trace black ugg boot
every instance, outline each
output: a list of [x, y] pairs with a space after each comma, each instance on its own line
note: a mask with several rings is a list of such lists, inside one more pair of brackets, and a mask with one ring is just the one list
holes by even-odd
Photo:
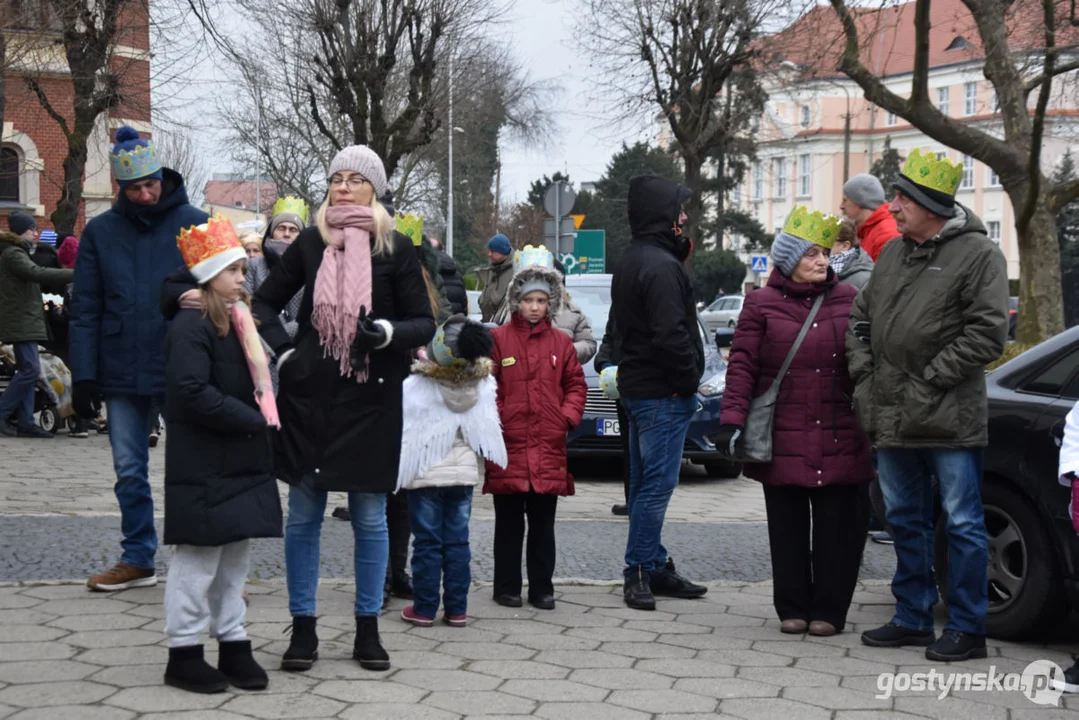
[[290, 644], [283, 656], [281, 666], [283, 670], [294, 671], [305, 671], [311, 668], [313, 664], [318, 658], [318, 638], [316, 632], [316, 616], [294, 616], [291, 631], [291, 639]]
[[164, 684], [191, 692], [209, 694], [222, 692], [228, 688], [229, 680], [222, 672], [205, 662], [202, 645], [169, 648], [169, 659], [164, 677]]
[[377, 671], [388, 670], [390, 666], [389, 656], [381, 644], [378, 629], [378, 617], [356, 615], [357, 629], [353, 656], [364, 669]]
[[251, 643], [248, 639], [243, 641], [219, 642], [219, 660], [218, 669], [226, 676], [233, 686], [243, 689], [258, 690], [265, 689], [268, 685], [268, 676], [266, 672], [253, 657]]

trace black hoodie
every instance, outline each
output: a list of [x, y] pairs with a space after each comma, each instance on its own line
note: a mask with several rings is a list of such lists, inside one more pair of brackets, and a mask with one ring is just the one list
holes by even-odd
[[631, 179], [628, 198], [628, 211], [633, 240], [616, 268], [612, 282], [612, 316], [621, 334], [621, 360], [619, 364], [618, 380], [620, 395], [630, 399], [654, 399], [674, 396], [691, 397], [697, 392], [704, 366], [704, 354], [690, 280], [683, 265], [685, 240], [674, 231], [681, 208], [690, 193], [684, 186], [656, 176], [643, 176]]

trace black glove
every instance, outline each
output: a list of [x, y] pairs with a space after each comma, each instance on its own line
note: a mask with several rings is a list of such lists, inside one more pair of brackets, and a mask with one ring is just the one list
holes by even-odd
[[364, 366], [364, 357], [387, 342], [386, 330], [380, 325], [374, 322], [367, 314], [365, 306], [361, 306], [358, 317], [357, 332], [350, 353], [350, 363], [354, 369]]
[[735, 425], [721, 425], [715, 439], [715, 445], [718, 452], [728, 457], [737, 457], [740, 450], [740, 444], [743, 428]]
[[97, 411], [94, 405], [94, 401], [99, 393], [97, 385], [94, 381], [85, 380], [83, 381], [75, 382], [72, 389], [72, 404], [77, 416], [82, 419], [89, 420], [93, 419], [97, 417]]
[[871, 323], [868, 321], [859, 321], [854, 323], [851, 329], [853, 334], [862, 342], [867, 345], [870, 345], [871, 335]]

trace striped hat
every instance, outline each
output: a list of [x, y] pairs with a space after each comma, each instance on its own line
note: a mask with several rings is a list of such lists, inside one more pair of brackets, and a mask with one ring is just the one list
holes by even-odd
[[46, 229], [40, 232], [38, 240], [41, 243], [52, 246], [56, 245], [58, 238], [57, 234], [54, 230]]

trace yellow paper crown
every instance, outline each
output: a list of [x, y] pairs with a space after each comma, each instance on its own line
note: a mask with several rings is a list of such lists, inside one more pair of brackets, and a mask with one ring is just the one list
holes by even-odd
[[420, 246], [422, 242], [423, 228], [423, 216], [411, 214], [404, 215], [397, 214], [395, 222], [396, 230], [409, 237], [410, 237], [414, 246]]
[[219, 215], [210, 219], [206, 224], [182, 229], [178, 235], [177, 242], [186, 266], [196, 278], [200, 284], [207, 281], [230, 264], [247, 256], [231, 223], [227, 218]]
[[783, 227], [782, 232], [821, 246], [828, 249], [832, 248], [838, 235], [842, 223], [841, 219], [833, 215], [826, 215], [819, 211], [810, 211], [805, 205], [798, 205], [789, 214]]
[[308, 208], [306, 204], [302, 199], [292, 196], [287, 196], [278, 199], [272, 207], [271, 213], [271, 217], [284, 213], [290, 213], [295, 215], [301, 219], [305, 225], [308, 223]]
[[514, 273], [528, 267], [539, 266], [549, 268], [554, 268], [554, 258], [550, 251], [544, 246], [535, 246], [527, 245], [515, 254], [513, 262], [513, 267]]
[[929, 150], [924, 151], [915, 148], [908, 156], [901, 174], [917, 185], [950, 195], [954, 196], [962, 180], [964, 167], [962, 163], [953, 164], [947, 157], [938, 159], [935, 153]]

